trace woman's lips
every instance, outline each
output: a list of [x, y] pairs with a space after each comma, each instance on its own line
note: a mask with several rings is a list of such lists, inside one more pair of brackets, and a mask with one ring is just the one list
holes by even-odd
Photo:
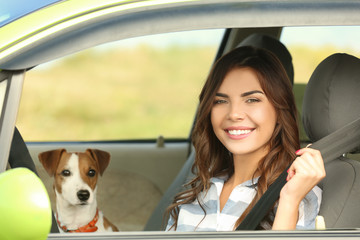
[[224, 130], [230, 138], [235, 139], [242, 139], [248, 137], [254, 130], [254, 128], [228, 128]]

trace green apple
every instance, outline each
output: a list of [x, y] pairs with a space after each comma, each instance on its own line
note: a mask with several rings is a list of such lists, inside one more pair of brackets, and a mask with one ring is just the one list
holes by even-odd
[[50, 231], [51, 225], [51, 207], [49, 197], [45, 187], [39, 177], [28, 169], [24, 168], [16, 168], [4, 172], [0, 174], [0, 240], [6, 240], [35, 239], [39, 240], [46, 239]]

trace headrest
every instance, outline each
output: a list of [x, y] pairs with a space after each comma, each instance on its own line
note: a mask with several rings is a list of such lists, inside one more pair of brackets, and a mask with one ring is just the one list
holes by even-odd
[[[321, 62], [314, 71], [306, 87], [303, 102], [303, 110], [302, 119], [305, 131], [310, 140], [314, 142], [335, 131], [345, 125], [355, 120], [360, 117], [360, 59], [350, 55], [337, 53], [330, 56]], [[359, 151], [360, 149], [355, 150]]]
[[284, 67], [290, 80], [293, 86], [294, 78], [294, 72], [291, 55], [286, 47], [278, 40], [274, 38], [267, 35], [261, 34], [256, 33], [249, 36], [242, 41], [238, 46], [238, 47], [243, 46], [251, 46], [259, 48], [263, 48], [270, 51], [277, 56], [280, 61]]

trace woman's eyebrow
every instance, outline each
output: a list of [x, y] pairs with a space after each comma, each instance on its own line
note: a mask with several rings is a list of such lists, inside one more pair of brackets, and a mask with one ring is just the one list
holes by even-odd
[[241, 94], [241, 97], [245, 97], [256, 93], [264, 94], [262, 91], [258, 90], [255, 90], [251, 91], [245, 92]]
[[228, 95], [223, 93], [216, 93], [215, 96], [228, 98]]
[[[240, 95], [241, 97], [245, 97], [250, 95], [258, 93], [263, 94], [264, 94], [262, 91], [258, 90], [253, 90], [251, 91], [245, 92]], [[227, 94], [223, 93], [216, 93], [215, 96], [227, 98], [230, 97]]]

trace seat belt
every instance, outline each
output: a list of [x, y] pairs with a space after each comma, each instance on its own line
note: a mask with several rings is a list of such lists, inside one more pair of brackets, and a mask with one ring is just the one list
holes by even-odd
[[[343, 154], [353, 150], [360, 145], [360, 117], [354, 121], [348, 124], [314, 143], [309, 147], [320, 151], [322, 155], [325, 164], [326, 163], [331, 162]], [[288, 166], [267, 190], [236, 229], [237, 230], [255, 230], [262, 220], [271, 209], [279, 197], [281, 189], [286, 183], [286, 179], [288, 174], [287, 171], [290, 166]]]

